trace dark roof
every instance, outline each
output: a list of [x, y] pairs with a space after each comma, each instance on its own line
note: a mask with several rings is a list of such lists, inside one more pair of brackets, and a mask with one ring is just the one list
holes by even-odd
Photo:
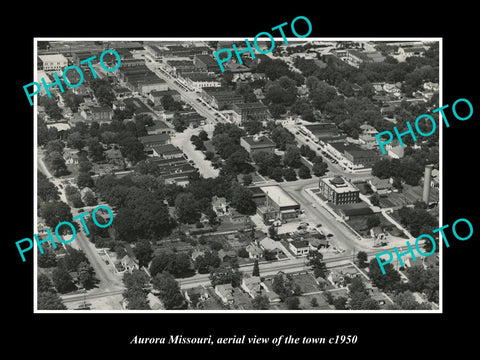
[[270, 146], [274, 147], [275, 143], [271, 140], [265, 136], [261, 136], [256, 138], [253, 136], [249, 136], [245, 137], [241, 138], [246, 142], [252, 147], [253, 147], [262, 146], [260, 147]]
[[218, 65], [217, 62], [211, 55], [210, 55], [199, 54], [195, 55], [197, 59], [202, 61], [204, 64], [212, 66], [216, 66]]
[[166, 144], [164, 145], [154, 146], [153, 149], [159, 154], [180, 153], [182, 153], [182, 151], [178, 148], [175, 146], [171, 144]]
[[309, 247], [309, 242], [306, 240], [294, 240], [296, 241], [292, 241], [291, 244], [293, 246], [296, 248]]
[[150, 92], [150, 94], [153, 96], [157, 96], [174, 95], [180, 95], [178, 91], [174, 90], [168, 90], [158, 91], [155, 90]]
[[140, 137], [139, 139], [143, 144], [148, 143], [158, 142], [160, 141], [162, 142], [167, 140], [170, 139], [170, 135], [166, 134], [154, 134], [156, 135], [151, 135]]

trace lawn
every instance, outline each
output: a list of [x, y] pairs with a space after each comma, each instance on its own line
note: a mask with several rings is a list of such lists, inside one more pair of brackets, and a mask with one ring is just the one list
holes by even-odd
[[[335, 307], [329, 305], [326, 300], [323, 294], [319, 293], [319, 294], [308, 295], [299, 297], [300, 303], [299, 307], [302, 309], [307, 310], [333, 310], [334, 308]], [[313, 298], [317, 299], [318, 306], [315, 307], [311, 305], [311, 302]]]
[[378, 213], [373, 215], [355, 216], [350, 217], [349, 220], [346, 221], [348, 225], [350, 225], [354, 230], [358, 232], [362, 235], [369, 234], [369, 230], [367, 226], [367, 221], [369, 217], [376, 216], [380, 218], [380, 227], [390, 227], [393, 225], [380, 213]]

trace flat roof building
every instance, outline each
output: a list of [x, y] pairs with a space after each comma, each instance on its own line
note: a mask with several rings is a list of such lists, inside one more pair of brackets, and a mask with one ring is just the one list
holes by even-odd
[[336, 205], [342, 204], [355, 203], [359, 201], [359, 189], [355, 186], [339, 176], [329, 177], [320, 179], [319, 186], [320, 194], [328, 200]]
[[265, 193], [266, 195], [264, 204], [257, 206], [257, 212], [266, 224], [272, 222], [276, 219], [287, 221], [289, 219], [296, 218], [300, 209], [300, 204], [294, 200], [291, 196], [280, 187], [276, 185], [260, 187], [261, 191]]
[[40, 58], [42, 62], [42, 70], [47, 71], [55, 71], [62, 70], [68, 66], [68, 61], [66, 57], [64, 55], [60, 54], [53, 54], [49, 55], [39, 55], [38, 58]]
[[254, 103], [238, 103], [232, 105], [232, 110], [237, 114], [234, 116], [234, 120], [239, 123], [242, 123], [247, 120], [266, 120], [268, 115], [268, 107], [263, 104], [259, 102]]
[[273, 153], [275, 148], [275, 143], [267, 137], [263, 136], [247, 136], [245, 137], [241, 137], [240, 141], [240, 145], [251, 155], [262, 151], [266, 152]]

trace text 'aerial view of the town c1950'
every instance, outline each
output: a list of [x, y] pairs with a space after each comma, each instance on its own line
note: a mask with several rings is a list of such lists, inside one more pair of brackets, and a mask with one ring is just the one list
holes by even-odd
[[[37, 234], [41, 240], [62, 221], [73, 222], [77, 228], [75, 240], [67, 244], [43, 242], [43, 254], [35, 247], [36, 312], [61, 310], [104, 311], [314, 311], [318, 312], [404, 310], [439, 311], [440, 258], [438, 250], [428, 257], [405, 255], [384, 266], [383, 274], [375, 255], [395, 247], [402, 252], [419, 236], [439, 227], [439, 133], [414, 141], [409, 135], [386, 144], [383, 155], [375, 135], [384, 131], [408, 131], [406, 123], [439, 107], [440, 42], [426, 39], [337, 41], [317, 39], [291, 39], [287, 45], [278, 40], [272, 53], [265, 54], [245, 52], [223, 64], [223, 73], [213, 53], [219, 49], [246, 48], [245, 40], [147, 39], [36, 39], [36, 80], [43, 78], [47, 84], [54, 83], [57, 72], [64, 91], [57, 85], [41, 89], [35, 100], [37, 128], [36, 169]], [[100, 205], [108, 206], [115, 216], [110, 227], [95, 226], [90, 215], [85, 217], [88, 235], [80, 221], [71, 219]], [[78, 87], [68, 87], [61, 75], [65, 68], [74, 65], [81, 69], [84, 79]], [[99, 61], [102, 52], [113, 49], [122, 61], [117, 71], [106, 71]], [[112, 51], [103, 55], [103, 64], [113, 66], [119, 61]], [[70, 69], [67, 74], [69, 84], [79, 83], [79, 72]], [[109, 222], [108, 212], [95, 214], [100, 224]], [[432, 243], [421, 244], [425, 252], [432, 250]], [[432, 126], [427, 120], [421, 127]]]

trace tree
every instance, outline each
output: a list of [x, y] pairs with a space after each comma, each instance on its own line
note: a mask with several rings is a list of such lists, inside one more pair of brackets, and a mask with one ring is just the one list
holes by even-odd
[[197, 269], [199, 274], [204, 274], [208, 273], [212, 271], [220, 266], [221, 260], [218, 256], [216, 251], [207, 251], [209, 250], [205, 251], [203, 255], [199, 255], [195, 260], [195, 266]]
[[148, 290], [148, 285], [150, 280], [147, 274], [142, 270], [135, 269], [130, 273], [126, 272], [123, 277], [123, 282], [125, 285], [127, 289], [131, 289]]
[[78, 131], [74, 131], [68, 135], [67, 141], [67, 145], [72, 148], [78, 149], [79, 151], [82, 150], [85, 145], [85, 141], [82, 135]]
[[95, 274], [94, 270], [90, 264], [86, 261], [83, 261], [78, 265], [77, 270], [78, 274], [78, 279], [80, 283], [85, 289], [89, 289], [93, 288], [94, 285], [97, 280], [94, 274]]
[[318, 305], [318, 301], [316, 297], [313, 297], [310, 302], [311, 306], [314, 307], [318, 307], [319, 303]]
[[320, 277], [325, 278], [327, 273], [326, 265], [324, 261], [323, 260], [323, 255], [319, 252], [315, 250], [312, 251], [311, 250], [307, 256], [308, 261], [307, 265], [312, 267], [312, 269], [314, 273], [315, 278]]
[[45, 175], [41, 172], [37, 170], [37, 195], [41, 200], [45, 202], [59, 200], [58, 190], [54, 184], [49, 181]]
[[258, 260], [256, 259], [253, 266], [252, 276], [260, 276]]
[[333, 300], [333, 304], [336, 310], [346, 310], [346, 304], [348, 299], [342, 296], [338, 297]]
[[55, 152], [48, 153], [46, 154], [45, 159], [46, 165], [48, 166], [49, 170], [53, 171], [53, 175], [58, 177], [59, 176], [65, 175], [69, 173], [66, 166], [65, 160], [61, 154], [61, 153], [54, 151]]
[[236, 269], [222, 265], [222, 266], [218, 268], [211, 271], [209, 278], [213, 287], [220, 284], [230, 284], [234, 287], [237, 287], [241, 284], [242, 274]]
[[149, 241], [145, 240], [142, 240], [137, 242], [134, 250], [134, 253], [136, 257], [139, 262], [139, 267], [147, 267], [153, 257], [153, 250], [151, 245]]
[[298, 310], [299, 308], [300, 302], [297, 296], [291, 296], [286, 299], [287, 308], [290, 310]]
[[274, 180], [278, 182], [282, 182], [283, 180], [283, 169], [280, 167], [275, 167], [271, 172], [271, 173], [269, 176]]
[[253, 200], [253, 196], [251, 191], [245, 187], [237, 183], [232, 186], [232, 191], [231, 204], [238, 212], [242, 214], [251, 215], [255, 213], [256, 209], [256, 205]]
[[69, 185], [68, 184], [65, 188], [65, 192], [66, 198], [71, 204], [73, 208], [79, 208], [84, 206], [83, 202], [81, 198], [81, 195], [79, 191], [76, 187]]
[[[98, 138], [94, 137], [96, 138], [89, 138], [86, 143], [88, 147], [88, 154], [92, 160], [92, 161], [97, 162], [104, 160], [104, 158], [103, 147], [98, 140]], [[86, 171], [84, 170], [79, 170], [82, 171]], [[89, 169], [90, 170], [85, 170], [87, 171], [91, 170]]]
[[82, 262], [89, 262], [85, 254], [82, 250], [78, 250], [68, 245], [66, 246], [67, 254], [63, 258], [58, 259], [58, 266], [63, 268], [69, 272], [77, 272], [79, 267]]
[[72, 278], [67, 271], [67, 270], [62, 267], [56, 267], [52, 273], [52, 280], [54, 285], [58, 292], [62, 293], [66, 293], [75, 290], [76, 287], [73, 283]]
[[77, 184], [80, 189], [82, 189], [86, 187], [92, 188], [96, 185], [95, 184], [90, 174], [86, 172], [79, 172], [78, 176], [77, 177]]
[[244, 258], [248, 258], [249, 256], [248, 251], [243, 247], [239, 249], [237, 254], [239, 255], [237, 256]]
[[38, 310], [67, 310], [67, 307], [63, 304], [62, 300], [58, 294], [54, 292], [46, 291], [48, 292], [43, 292], [39, 291], [37, 295], [37, 306]]
[[93, 192], [89, 191], [87, 191], [84, 196], [84, 201], [85, 205], [90, 206], [96, 205], [98, 203], [97, 200], [94, 195]]
[[313, 164], [312, 171], [313, 172], [315, 176], [320, 177], [324, 175], [325, 175], [328, 170], [328, 166], [326, 163], [322, 162], [317, 162]]
[[215, 158], [215, 153], [211, 151], [210, 152], [209, 150], [205, 152], [205, 159], [210, 161], [213, 160], [214, 156]]
[[208, 141], [209, 139], [207, 132], [205, 130], [201, 130], [198, 135], [199, 138], [203, 141]]
[[40, 208], [41, 217], [45, 220], [45, 224], [50, 228], [55, 228], [60, 222], [67, 221], [71, 221], [72, 217], [71, 210], [68, 205], [61, 201], [54, 202], [50, 202], [42, 204]]
[[42, 273], [41, 273], [37, 275], [37, 291], [40, 292], [55, 292], [52, 282], [48, 276]]
[[379, 310], [380, 308], [380, 307], [377, 301], [376, 301], [370, 297], [367, 297], [363, 302], [361, 306], [361, 309], [368, 310]]
[[175, 212], [178, 220], [182, 223], [192, 224], [199, 221], [201, 217], [201, 213], [198, 207], [197, 203], [193, 194], [189, 193], [181, 193], [176, 196], [175, 202]]
[[293, 181], [297, 180], [297, 178], [296, 173], [294, 169], [290, 167], [288, 167], [283, 170], [283, 177], [284, 177], [286, 181]]
[[264, 310], [269, 309], [269, 300], [267, 296], [263, 295], [257, 295], [252, 301], [253, 308], [257, 310]]
[[284, 154], [283, 161], [284, 165], [289, 166], [293, 168], [298, 168], [302, 165], [301, 160], [300, 161], [301, 157], [300, 151], [298, 147], [294, 145], [288, 145]]
[[174, 310], [185, 309], [187, 305], [180, 291], [178, 283], [173, 276], [168, 273], [163, 273], [155, 274], [155, 276], [152, 280], [152, 284], [154, 288], [159, 292], [158, 296], [164, 304], [166, 310]]
[[381, 223], [381, 222], [380, 218], [376, 215], [372, 215], [367, 218], [367, 225], [368, 229], [371, 229], [380, 225]]
[[148, 300], [144, 292], [140, 291], [136, 289], [127, 289], [123, 294], [127, 302], [127, 304], [126, 308], [129, 310], [151, 310]]
[[41, 268], [47, 268], [54, 267], [57, 265], [56, 256], [52, 248], [46, 246], [41, 248], [43, 249], [43, 254], [42, 255], [38, 249], [38, 258], [37, 256], [38, 266]]
[[242, 178], [243, 185], [245, 186], [249, 186], [251, 184], [253, 180], [251, 175], [249, 174], [244, 174]]
[[392, 264], [390, 263], [383, 266], [385, 274], [383, 274], [376, 258], [373, 258], [369, 263], [369, 275], [372, 280], [373, 284], [382, 290], [387, 291], [392, 291], [400, 287], [401, 284], [400, 279], [400, 274], [394, 269]]
[[411, 291], [405, 291], [397, 294], [393, 297], [393, 300], [396, 305], [398, 305], [401, 310], [427, 310], [431, 309], [430, 305], [426, 304], [421, 304], [416, 301]]
[[358, 267], [362, 269], [367, 267], [368, 265], [368, 257], [367, 253], [363, 251], [359, 251], [357, 254], [357, 263]]
[[295, 143], [295, 139], [294, 135], [290, 133], [287, 129], [280, 125], [279, 125], [272, 130], [271, 135], [271, 140], [275, 142], [277, 148], [281, 150], [285, 150], [288, 143], [289, 144], [293, 144]]
[[64, 148], [64, 144], [63, 141], [59, 140], [49, 140], [45, 146], [45, 151], [46, 153], [50, 153], [55, 152], [62, 153]]
[[374, 194], [370, 197], [370, 202], [371, 202], [373, 206], [379, 206], [380, 204], [380, 198], [378, 194], [376, 193]]
[[278, 231], [277, 227], [273, 224], [268, 228], [268, 236], [273, 239], [276, 240], [278, 237]]
[[299, 168], [298, 174], [301, 179], [304, 179], [311, 178], [311, 176], [309, 168], [305, 165], [302, 164]]
[[277, 257], [274, 251], [266, 249], [263, 254], [264, 259], [267, 261], [273, 261], [277, 259]]

